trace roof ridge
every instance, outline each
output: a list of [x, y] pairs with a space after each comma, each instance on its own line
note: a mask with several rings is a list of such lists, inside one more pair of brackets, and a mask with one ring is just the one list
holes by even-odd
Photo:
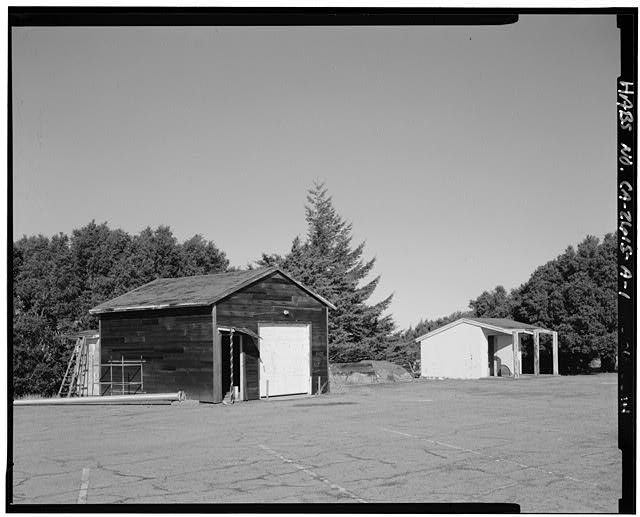
[[262, 271], [270, 268], [275, 269], [279, 269], [275, 266], [265, 266], [258, 268], [245, 270], [227, 271], [222, 272], [205, 274], [195, 275], [191, 275], [176, 277], [159, 277], [152, 281], [163, 280], [181, 280], [187, 278], [207, 277], [216, 276], [235, 273], [246, 273]]

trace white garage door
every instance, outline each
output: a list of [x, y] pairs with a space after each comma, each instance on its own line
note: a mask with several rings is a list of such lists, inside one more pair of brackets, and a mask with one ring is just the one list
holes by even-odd
[[305, 393], [309, 393], [310, 379], [310, 324], [301, 325], [286, 324], [288, 325], [259, 325], [260, 370], [260, 397]]

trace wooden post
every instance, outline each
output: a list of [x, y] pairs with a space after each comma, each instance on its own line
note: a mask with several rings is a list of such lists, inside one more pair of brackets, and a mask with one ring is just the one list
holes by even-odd
[[534, 343], [534, 375], [539, 377], [540, 371], [540, 366], [539, 362], [540, 354], [540, 345], [539, 332], [536, 330], [534, 330], [534, 337], [533, 335]]
[[558, 357], [558, 333], [554, 331], [552, 335], [553, 337], [553, 375], [557, 376], [558, 374], [559, 376]]
[[513, 355], [513, 374], [514, 378], [519, 378], [520, 374], [519, 355], [519, 332], [515, 331], [514, 330], [513, 334], [513, 343], [512, 347]]
[[217, 322], [216, 307], [214, 304], [212, 311], [213, 348], [212, 353], [213, 366], [212, 379], [213, 383], [212, 398], [214, 403], [222, 402], [222, 365], [221, 342], [220, 334], [217, 328]]
[[240, 367], [240, 381], [239, 400], [246, 400], [246, 390], [245, 367], [245, 359], [243, 347], [243, 334], [239, 334], [239, 338], [240, 342], [239, 345]]
[[234, 379], [234, 359], [233, 361], [234, 349], [233, 341], [234, 337], [234, 331], [232, 328], [230, 331], [230, 386], [229, 391], [230, 391], [229, 395], [231, 403], [235, 402], [235, 393], [234, 386], [235, 388]]
[[326, 349], [325, 347], [324, 363], [321, 368], [322, 369], [326, 368], [326, 376], [325, 393], [330, 393], [330, 374], [328, 360], [329, 355], [328, 334], [328, 308], [324, 306], [325, 320], [325, 338], [327, 342]]
[[125, 387], [124, 378], [124, 357], [122, 354], [121, 359], [121, 371], [122, 383], [121, 390], [123, 395], [125, 394], [124, 391], [124, 385]]
[[98, 366], [97, 364], [98, 370], [98, 374], [99, 374], [97, 386], [97, 395], [103, 395], [102, 390], [102, 385], [101, 383], [103, 375], [102, 367], [103, 369], [102, 352], [102, 319], [100, 316], [98, 324], [98, 332], [99, 334], [97, 348], [98, 346]]

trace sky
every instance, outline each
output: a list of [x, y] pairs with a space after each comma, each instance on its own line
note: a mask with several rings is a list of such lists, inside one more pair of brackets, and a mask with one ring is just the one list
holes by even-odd
[[467, 308], [469, 300], [501, 284], [509, 290], [526, 282], [534, 270], [591, 234], [601, 238], [616, 228], [616, 79], [619, 73], [619, 36], [614, 15], [530, 15], [506, 26], [240, 27], [12, 28], [13, 146], [13, 236], [69, 233], [93, 220], [135, 234], [148, 226], [169, 225], [180, 242], [199, 233], [226, 253], [233, 266], [245, 266], [266, 253], [287, 253], [295, 235], [305, 236], [304, 206], [307, 191], [315, 181], [324, 181], [338, 213], [352, 224], [354, 245], [365, 240], [364, 259], [377, 258], [373, 274], [382, 277], [371, 303], [393, 294], [390, 311], [399, 329]]

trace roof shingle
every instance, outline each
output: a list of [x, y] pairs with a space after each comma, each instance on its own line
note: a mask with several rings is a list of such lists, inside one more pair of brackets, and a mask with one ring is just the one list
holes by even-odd
[[108, 312], [159, 309], [172, 307], [201, 306], [211, 305], [221, 299], [250, 284], [275, 272], [279, 272], [316, 298], [333, 308], [332, 304], [303, 286], [276, 267], [265, 267], [252, 270], [176, 278], [160, 278], [122, 295], [90, 309], [90, 314], [99, 314]]

